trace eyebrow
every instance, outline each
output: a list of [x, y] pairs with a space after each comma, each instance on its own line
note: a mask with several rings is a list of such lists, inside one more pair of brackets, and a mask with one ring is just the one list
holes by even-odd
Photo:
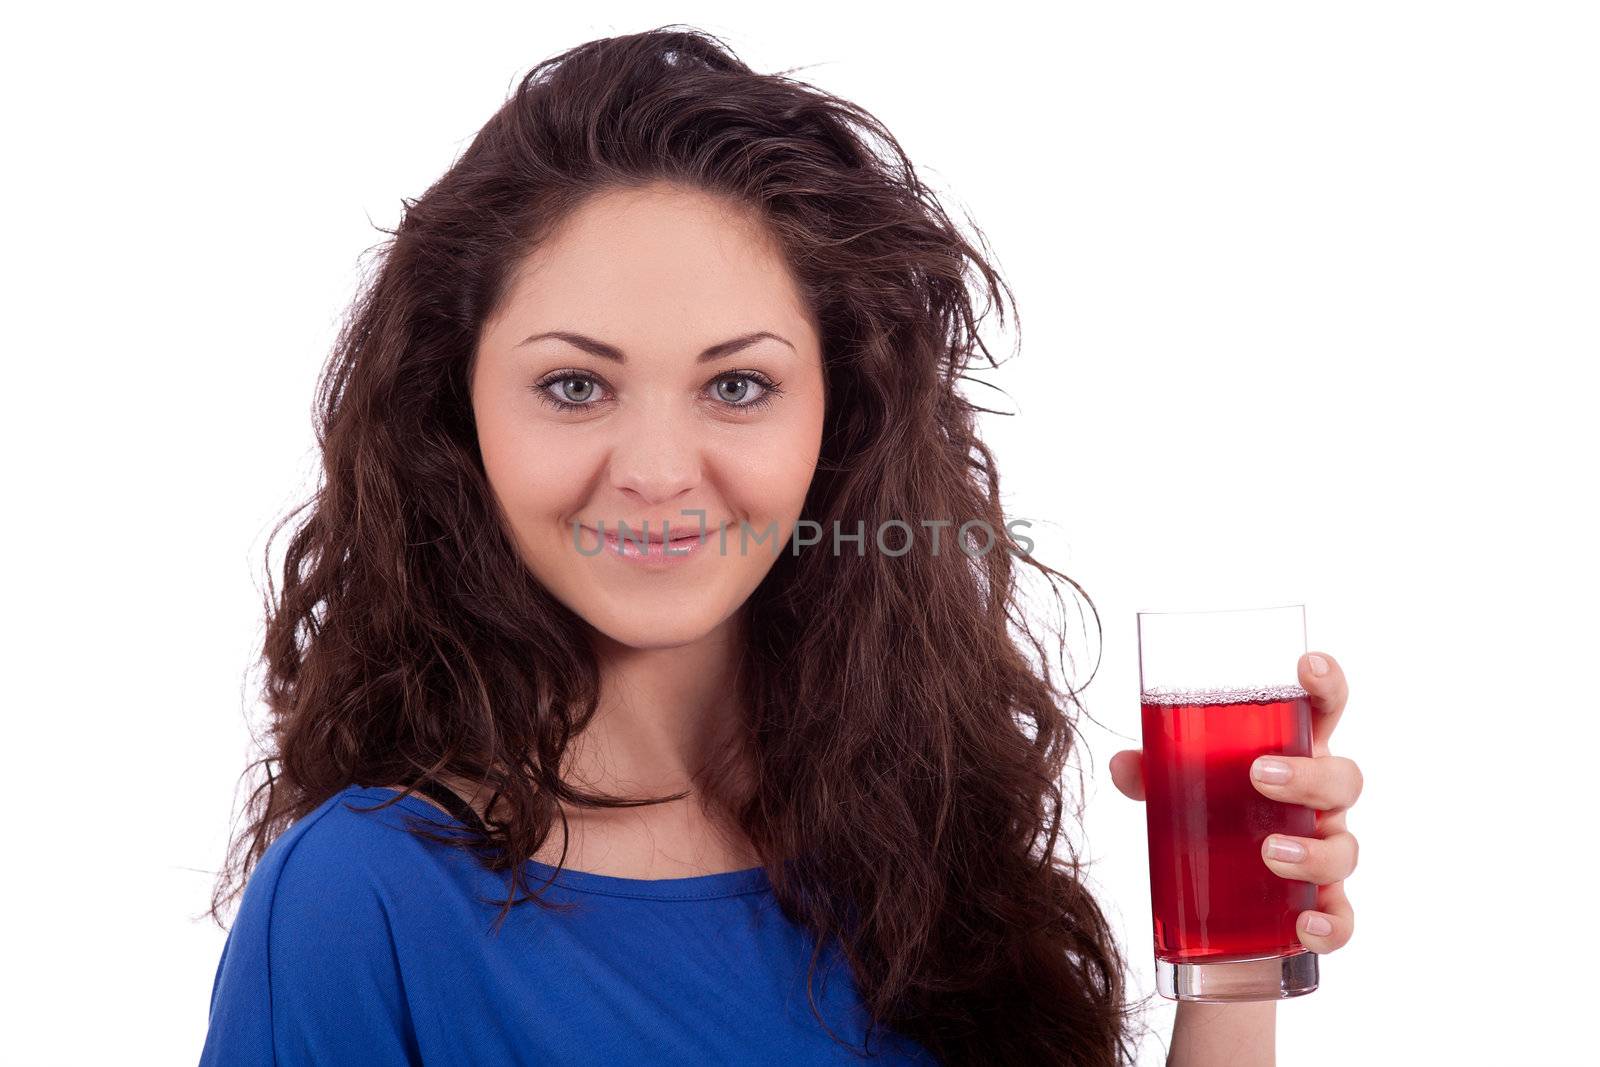
[[[535, 334], [519, 343], [518, 348], [546, 338], [560, 340], [596, 356], [620, 363], [626, 363], [625, 354], [617, 347], [581, 334], [559, 330]], [[710, 346], [698, 355], [697, 362], [708, 362], [737, 353], [764, 339], [779, 341], [794, 350], [794, 345], [786, 339], [770, 331], [757, 331]]]

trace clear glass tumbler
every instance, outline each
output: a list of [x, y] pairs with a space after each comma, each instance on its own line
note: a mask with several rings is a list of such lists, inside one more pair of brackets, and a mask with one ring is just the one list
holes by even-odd
[[1276, 875], [1262, 860], [1263, 841], [1270, 833], [1315, 836], [1315, 809], [1268, 799], [1253, 786], [1248, 770], [1262, 754], [1311, 755], [1311, 712], [1308, 693], [1298, 684], [1297, 663], [1307, 649], [1304, 604], [1264, 608], [1192, 612], [1140, 612], [1137, 616], [1150, 879], [1158, 992], [1168, 999], [1216, 1002], [1281, 999], [1313, 992], [1319, 981], [1317, 956], [1299, 942], [1295, 924], [1300, 911], [1316, 907], [1316, 885]]

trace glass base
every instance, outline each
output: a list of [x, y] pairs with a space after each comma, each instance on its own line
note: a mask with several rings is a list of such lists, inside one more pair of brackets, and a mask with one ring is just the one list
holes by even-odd
[[1306, 994], [1315, 990], [1319, 982], [1318, 955], [1310, 950], [1289, 955], [1237, 959], [1200, 963], [1174, 963], [1156, 958], [1157, 989], [1161, 996], [1172, 1000], [1226, 1003], [1244, 1001], [1277, 1000]]

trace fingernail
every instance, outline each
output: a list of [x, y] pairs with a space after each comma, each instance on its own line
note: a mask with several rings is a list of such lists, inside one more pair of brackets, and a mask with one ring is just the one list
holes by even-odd
[[1304, 859], [1307, 851], [1299, 843], [1286, 838], [1274, 836], [1268, 838], [1266, 849], [1268, 857], [1274, 859], [1285, 862], [1298, 862]]
[[1326, 936], [1332, 932], [1332, 924], [1325, 916], [1314, 914], [1308, 917], [1306, 921], [1306, 929], [1308, 933], [1317, 936]]
[[1319, 655], [1313, 654], [1308, 657], [1308, 663], [1311, 673], [1316, 676], [1323, 676], [1328, 673], [1329, 667], [1327, 660]]
[[1251, 771], [1252, 777], [1258, 781], [1268, 784], [1282, 784], [1288, 781], [1291, 775], [1291, 767], [1283, 760], [1263, 756], [1254, 761]]

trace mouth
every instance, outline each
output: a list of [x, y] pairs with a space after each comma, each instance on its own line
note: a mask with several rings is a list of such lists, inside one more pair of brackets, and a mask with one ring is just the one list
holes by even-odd
[[[604, 535], [605, 555], [644, 562], [665, 563], [677, 562], [699, 554], [721, 528], [708, 526], [703, 532], [698, 526], [689, 533], [675, 534], [669, 539], [662, 537], [664, 532], [641, 525], [628, 524], [627, 537], [622, 536], [620, 528], [605, 528]], [[602, 536], [594, 527], [585, 525], [581, 528], [594, 538]]]

